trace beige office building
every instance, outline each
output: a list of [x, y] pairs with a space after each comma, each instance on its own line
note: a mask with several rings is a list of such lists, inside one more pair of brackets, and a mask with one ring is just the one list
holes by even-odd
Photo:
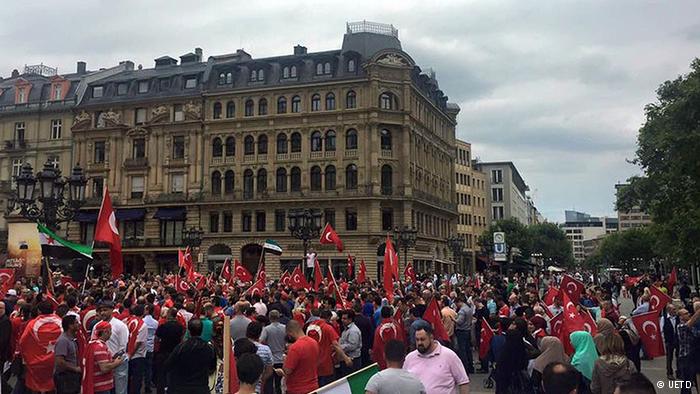
[[481, 254], [478, 238], [486, 229], [490, 223], [487, 205], [486, 180], [486, 174], [473, 166], [471, 144], [457, 139], [457, 152], [455, 166], [456, 198], [458, 211], [457, 234], [464, 239], [464, 255], [462, 259], [466, 271], [472, 272], [476, 269], [477, 257]]

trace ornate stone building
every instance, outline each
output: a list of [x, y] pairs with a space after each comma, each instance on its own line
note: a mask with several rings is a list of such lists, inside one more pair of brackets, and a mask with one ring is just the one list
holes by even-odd
[[464, 254], [463, 261], [466, 269], [472, 272], [477, 268], [484, 269], [483, 262], [479, 264], [481, 252], [478, 242], [478, 238], [487, 228], [490, 223], [487, 205], [486, 182], [486, 175], [473, 166], [473, 162], [471, 144], [457, 139], [455, 164], [456, 200], [458, 209], [457, 234], [464, 239]]
[[418, 229], [417, 242], [407, 255], [421, 269], [453, 270], [454, 265], [445, 240], [455, 229], [457, 217], [454, 175], [456, 105], [449, 104], [433, 75], [425, 74], [402, 49], [397, 30], [390, 26], [363, 22], [348, 25], [341, 49], [314, 53], [298, 45], [290, 55], [256, 59], [244, 51], [202, 59], [201, 49], [180, 57], [180, 62], [167, 56], [156, 59], [154, 69], [127, 70], [89, 85], [85, 98], [75, 110], [73, 159], [86, 164], [90, 177], [91, 203], [79, 217], [81, 242], [90, 242], [103, 184], [108, 186], [120, 222], [127, 271], [173, 269], [183, 228], [201, 226], [204, 232], [199, 254], [201, 271], [218, 267], [227, 256], [240, 259], [254, 271], [263, 240], [274, 239], [285, 249], [282, 256], [266, 256], [267, 272], [274, 276], [302, 261], [302, 243], [289, 235], [287, 215], [292, 208], [319, 209], [345, 242], [344, 254], [311, 241], [321, 263], [330, 262], [338, 274], [345, 271], [347, 252], [366, 262], [369, 276], [374, 277], [380, 272], [385, 236], [396, 227], [413, 226]]

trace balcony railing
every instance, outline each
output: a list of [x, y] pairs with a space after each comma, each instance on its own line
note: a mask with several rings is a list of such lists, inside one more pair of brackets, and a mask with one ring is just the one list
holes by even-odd
[[5, 140], [5, 150], [17, 150], [26, 149], [28, 145], [27, 144], [26, 140], [22, 139], [18, 139], [20, 140]]
[[310, 153], [310, 158], [314, 159], [317, 158], [323, 158], [324, 151], [313, 151], [311, 152]]
[[276, 156], [276, 160], [279, 161], [281, 161], [288, 160], [289, 156], [288, 154], [284, 153], [278, 153]]
[[323, 155], [327, 158], [334, 158], [336, 154], [336, 152], [334, 151], [325, 151], [325, 155]]
[[143, 168], [148, 167], [148, 160], [145, 156], [140, 158], [129, 158], [125, 159], [124, 163], [124, 167], [129, 168]]
[[381, 152], [381, 157], [386, 158], [392, 158], [393, 156], [393, 151], [391, 150], [386, 149], [382, 149]]
[[212, 157], [211, 164], [214, 165], [219, 165], [223, 164], [224, 160], [224, 158], [222, 157]]
[[292, 160], [300, 160], [301, 158], [301, 152], [293, 152], [289, 154], [289, 159]]
[[356, 158], [358, 154], [356, 149], [352, 149], [354, 150], [346, 150], [345, 153], [345, 157], [348, 158]]

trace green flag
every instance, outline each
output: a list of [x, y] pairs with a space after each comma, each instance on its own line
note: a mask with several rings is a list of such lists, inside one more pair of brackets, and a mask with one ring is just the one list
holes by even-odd
[[45, 256], [64, 259], [77, 258], [87, 258], [92, 259], [92, 247], [90, 246], [75, 243], [62, 239], [46, 227], [40, 224], [37, 224], [38, 233], [42, 249], [42, 255]]
[[343, 378], [320, 388], [313, 393], [318, 394], [364, 394], [367, 383], [371, 377], [379, 371], [376, 363], [375, 363]]

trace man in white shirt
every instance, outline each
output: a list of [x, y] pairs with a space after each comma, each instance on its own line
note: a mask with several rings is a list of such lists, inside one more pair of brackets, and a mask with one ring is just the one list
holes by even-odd
[[154, 305], [150, 303], [145, 305], [145, 312], [144, 323], [147, 328], [146, 353], [145, 385], [145, 394], [151, 394], [151, 387], [153, 384], [152, 380], [153, 372], [153, 363], [154, 345], [155, 333], [159, 325], [158, 321], [153, 317], [154, 309]]
[[133, 331], [130, 336], [136, 335], [134, 339], [130, 337], [130, 342], [135, 342], [135, 347], [129, 361], [129, 380], [132, 392], [137, 393], [141, 393], [141, 388], [144, 380], [146, 369], [147, 339], [148, 341], [148, 328], [143, 320], [145, 310], [143, 304], [138, 304], [132, 307], [132, 319], [127, 327]]
[[266, 305], [262, 301], [259, 295], [255, 295], [254, 294], [252, 299], [254, 304], [253, 307], [255, 308], [257, 316], [267, 316], [268, 309]]
[[[107, 343], [108, 348], [113, 356], [122, 355], [128, 360], [128, 356], [126, 354], [129, 336], [128, 329], [125, 323], [113, 317], [114, 304], [110, 301], [103, 301], [98, 308], [98, 314], [103, 321], [110, 322], [112, 333]], [[115, 387], [114, 390], [115, 394], [127, 394], [128, 382], [128, 372], [129, 362], [124, 362], [113, 370]]]

